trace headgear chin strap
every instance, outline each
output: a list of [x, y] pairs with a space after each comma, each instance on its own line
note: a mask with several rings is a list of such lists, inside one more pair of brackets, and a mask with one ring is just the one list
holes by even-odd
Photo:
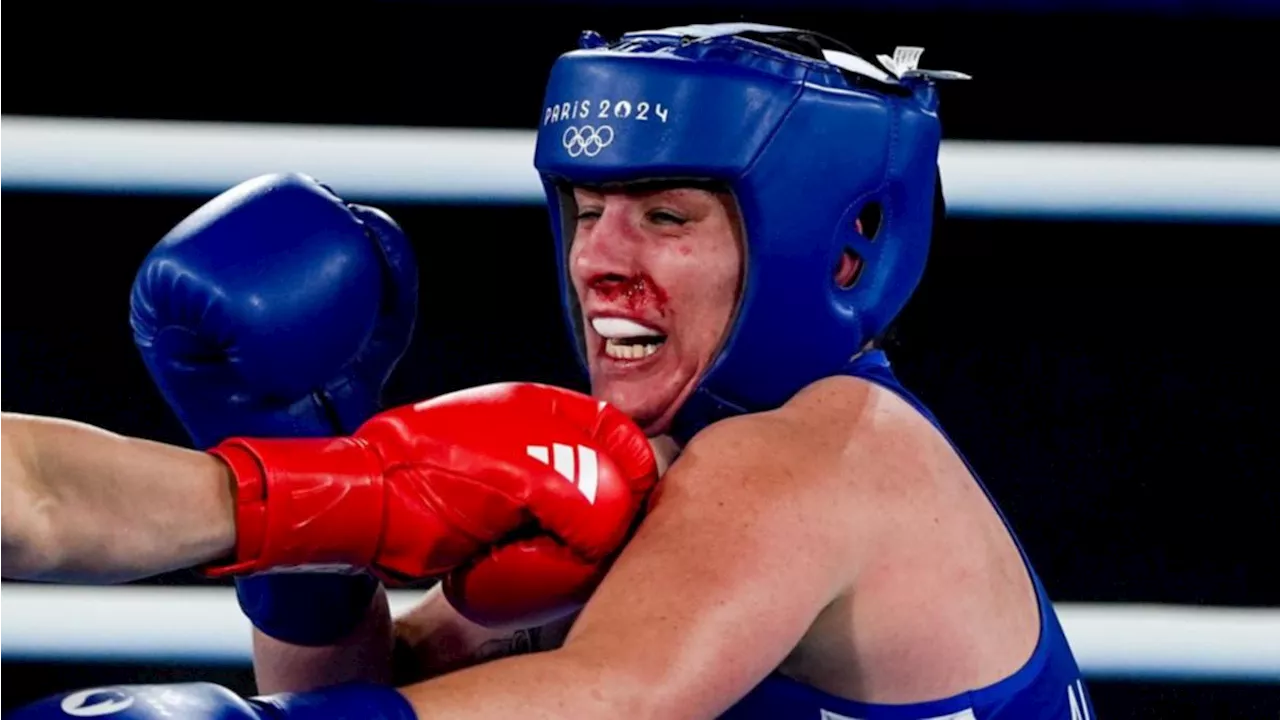
[[[746, 235], [744, 282], [738, 309], [721, 349], [676, 417], [671, 431], [682, 443], [708, 424], [728, 416], [778, 407], [809, 383], [838, 372], [868, 342], [882, 334], [913, 293], [923, 273], [933, 222], [940, 136], [935, 79], [964, 78], [962, 74], [918, 70], [919, 48], [899, 48], [893, 57], [878, 56], [879, 66], [850, 51], [824, 48], [819, 35], [788, 28], [734, 22], [628, 33], [611, 45], [593, 33], [584, 33], [579, 49], [560, 56], [552, 70], [537, 138], [535, 162], [547, 193], [558, 254], [563, 301], [582, 363], [586, 364], [581, 316], [566, 264], [574, 230], [570, 186], [662, 179], [693, 179], [724, 182], [737, 199]], [[834, 273], [846, 252], [859, 260], [857, 276], [846, 288]], [[856, 224], [869, 206], [879, 207], [879, 226], [864, 236]]]

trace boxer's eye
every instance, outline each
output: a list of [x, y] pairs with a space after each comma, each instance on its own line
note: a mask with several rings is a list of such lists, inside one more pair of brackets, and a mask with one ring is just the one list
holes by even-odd
[[591, 209], [587, 210], [580, 210], [575, 219], [579, 222], [598, 219], [602, 213], [596, 209]]
[[686, 223], [686, 219], [672, 212], [665, 210], [653, 210], [648, 213], [649, 220], [657, 224], [667, 224], [682, 225]]

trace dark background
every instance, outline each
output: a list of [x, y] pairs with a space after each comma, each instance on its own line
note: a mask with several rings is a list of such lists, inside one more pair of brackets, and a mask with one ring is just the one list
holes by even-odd
[[[976, 80], [943, 88], [946, 137], [968, 139], [1280, 145], [1273, 94], [1280, 13], [1267, 3], [1025, 3], [1007, 2], [910, 2], [889, 13], [861, 3], [767, 3], [534, 4], [391, 2], [313, 4], [11, 5], [4, 114], [427, 126], [532, 128], [540, 110], [546, 69], [588, 27], [612, 36], [625, 29], [738, 19], [811, 27], [872, 52], [890, 52], [896, 43], [926, 46], [923, 66], [968, 71]], [[1280, 606], [1267, 548], [1277, 548], [1276, 427], [1270, 415], [1280, 387], [1273, 375], [1273, 252], [1280, 228], [1272, 226], [968, 219], [948, 220], [923, 288], [905, 317], [892, 356], [905, 382], [930, 404], [1003, 505], [1055, 600]], [[3, 288], [3, 410], [62, 415], [122, 432], [186, 444], [181, 430], [151, 385], [133, 347], [127, 320], [132, 275], [151, 244], [207, 197], [32, 193], [6, 189], [10, 265]], [[546, 213], [538, 207], [383, 205], [416, 241], [423, 276], [418, 336], [389, 389], [394, 403], [499, 379], [580, 383], [561, 331]], [[1277, 717], [1280, 686], [1095, 680], [1091, 685], [1099, 717]], [[250, 692], [249, 669], [27, 664], [5, 660], [6, 708], [51, 691], [107, 682], [207, 678]], [[525, 321], [498, 334], [489, 329], [514, 312]], [[177, 573], [147, 582], [196, 583]]]

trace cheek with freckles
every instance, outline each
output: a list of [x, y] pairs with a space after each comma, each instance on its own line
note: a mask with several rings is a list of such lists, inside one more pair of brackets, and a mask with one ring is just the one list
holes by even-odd
[[679, 280], [681, 300], [678, 305], [680, 309], [679, 338], [686, 351], [694, 355], [699, 363], [706, 363], [718, 348], [729, 325], [737, 302], [738, 278], [736, 263], [717, 258], [705, 258], [702, 262], [692, 264]]

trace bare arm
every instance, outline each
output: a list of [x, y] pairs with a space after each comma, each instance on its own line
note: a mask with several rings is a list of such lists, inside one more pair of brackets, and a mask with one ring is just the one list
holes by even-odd
[[817, 616], [850, 586], [861, 564], [859, 516], [841, 473], [828, 471], [843, 457], [831, 431], [777, 417], [750, 416], [721, 423], [698, 437], [664, 479], [652, 512], [587, 605], [561, 650], [497, 661], [401, 689], [423, 718], [557, 718], [561, 717], [712, 718], [723, 712], [779, 665], [803, 637]]
[[286, 644], [255, 631], [254, 642], [255, 668], [259, 693], [304, 691], [355, 680], [401, 684], [417, 682], [503, 658], [560, 648], [577, 615], [545, 625], [511, 630], [494, 630], [472, 623], [452, 608], [437, 585], [426, 592], [421, 602], [393, 620], [384, 590], [379, 590], [363, 623], [349, 636], [334, 646], [310, 648]]
[[217, 458], [202, 452], [116, 434], [86, 424], [59, 419], [4, 413], [0, 419], [3, 557], [1, 561], [6, 578], [97, 584], [124, 582], [212, 561], [233, 552], [235, 541], [234, 493], [230, 472]]

